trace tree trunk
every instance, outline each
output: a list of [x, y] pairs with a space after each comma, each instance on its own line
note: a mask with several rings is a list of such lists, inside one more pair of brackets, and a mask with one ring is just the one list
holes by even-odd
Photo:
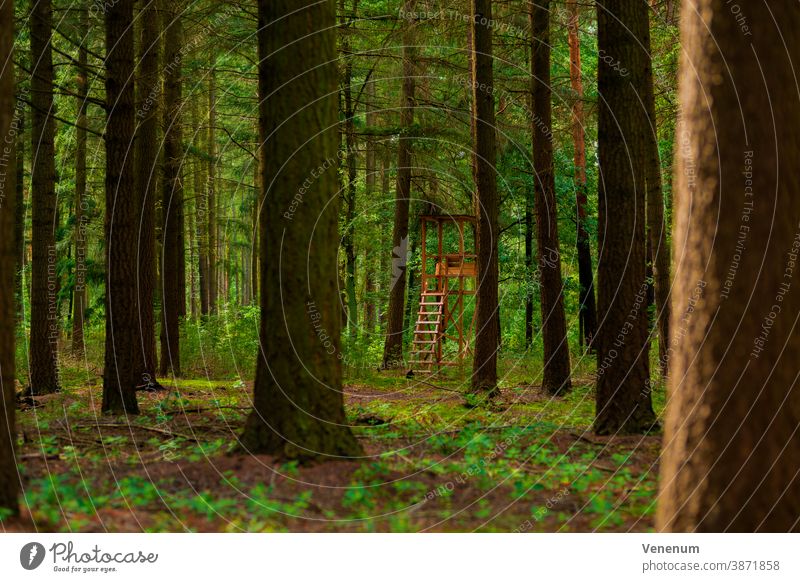
[[109, 412], [135, 414], [139, 412], [136, 396], [139, 340], [136, 288], [132, 283], [136, 276], [138, 247], [137, 243], [138, 225], [136, 220], [139, 202], [134, 183], [135, 169], [130, 151], [134, 141], [135, 123], [133, 0], [119, 0], [112, 6], [108, 6], [105, 12], [106, 60], [106, 170], [105, 193], [106, 211], [105, 230], [106, 250], [106, 312], [104, 380], [102, 409]]
[[[86, 165], [87, 149], [86, 116], [88, 82], [86, 70], [88, 57], [85, 44], [81, 43], [78, 53], [77, 89], [78, 111], [76, 133], [75, 207], [75, 279], [72, 304], [72, 341], [71, 350], [74, 357], [81, 357], [85, 355], [84, 334], [84, 314], [87, 300], [86, 281], [86, 258], [87, 248], [88, 218], [83, 207], [88, 207], [86, 200]], [[80, 37], [86, 39], [88, 32], [88, 11], [81, 11]]]
[[587, 201], [586, 157], [584, 129], [586, 122], [583, 106], [583, 94], [581, 56], [580, 50], [578, 5], [576, 0], [567, 0], [568, 14], [568, 39], [570, 55], [570, 70], [571, 88], [575, 94], [572, 109], [572, 130], [574, 149], [576, 212], [576, 228], [577, 232], [576, 247], [578, 262], [580, 293], [579, 291], [579, 318], [583, 341], [586, 348], [591, 350], [597, 329], [597, 312], [594, 289], [592, 260], [589, 235], [586, 229]]
[[798, 473], [798, 373], [800, 293], [797, 280], [797, 257], [800, 252], [800, 178], [793, 169], [800, 154], [800, 99], [797, 92], [795, 55], [800, 54], [800, 11], [791, 3], [761, 3], [746, 14], [750, 33], [746, 37], [724, 0], [697, 0], [683, 3], [682, 38], [685, 52], [680, 75], [682, 120], [676, 174], [675, 284], [673, 298], [669, 396], [660, 477], [661, 488], [656, 523], [658, 530], [682, 532], [783, 532], [800, 530], [800, 477]]
[[[195, 212], [196, 234], [198, 242], [198, 270], [200, 301], [200, 314], [209, 315], [209, 272], [208, 221], [207, 217], [208, 209], [207, 191], [204, 184], [205, 162], [198, 156], [194, 162], [193, 185], [193, 192], [195, 200]], [[197, 99], [191, 99], [191, 107], [192, 125], [194, 129], [193, 138], [193, 146], [196, 152], [201, 152], [202, 123], [198, 113]]]
[[183, 189], [181, 174], [183, 153], [180, 112], [182, 96], [182, 50], [183, 36], [180, 5], [172, 4], [164, 15], [165, 38], [164, 42], [165, 62], [170, 63], [164, 71], [164, 174], [162, 190], [162, 292], [161, 299], [162, 313], [160, 338], [161, 348], [160, 373], [163, 377], [170, 373], [175, 376], [180, 376], [179, 322], [181, 310], [181, 289], [185, 284], [181, 276], [180, 256], [182, 252], [182, 223]]
[[[259, 236], [259, 217], [263, 202], [261, 195], [263, 191], [262, 182], [261, 156], [259, 155], [257, 160], [254, 163], [255, 172], [254, 181], [254, 197], [252, 211], [252, 228], [251, 263], [250, 267], [251, 271], [251, 294], [253, 305], [259, 305], [259, 257], [260, 253]], [[263, 144], [263, 138], [259, 140]]]
[[[352, 457], [363, 452], [346, 423], [341, 385], [340, 330], [336, 284], [339, 197], [337, 193], [337, 133], [335, 11], [333, 0], [259, 0], [259, 82], [261, 135], [269, 136], [261, 148], [265, 206], [260, 222], [262, 270], [260, 344], [254, 392], [254, 410], [247, 421], [241, 442], [246, 451], [296, 459]], [[294, 215], [292, 203], [297, 192], [309, 176], [310, 168], [326, 167], [304, 192], [301, 215]]]
[[[402, 45], [403, 75], [400, 117], [401, 134], [398, 140], [398, 161], [396, 182], [395, 211], [393, 230], [392, 269], [387, 312], [387, 326], [382, 365], [384, 369], [397, 368], [403, 365], [403, 347], [404, 305], [406, 293], [406, 278], [408, 239], [408, 226], [411, 192], [412, 138], [410, 134], [414, 119], [415, 89], [415, 72], [414, 27], [411, 22], [404, 22]], [[417, 0], [405, 0], [403, 7], [405, 12], [413, 11]]]
[[30, 394], [47, 394], [59, 390], [58, 362], [59, 318], [57, 300], [58, 278], [56, 273], [57, 255], [55, 243], [56, 217], [55, 164], [53, 102], [52, 27], [52, 9], [50, 0], [41, 0], [33, 5], [31, 12], [31, 43], [33, 70], [31, 81], [32, 121], [32, 245], [30, 347]]
[[[26, 251], [25, 240], [25, 191], [24, 187], [25, 181], [24, 165], [25, 155], [25, 103], [18, 99], [15, 112], [16, 134], [16, 176], [15, 193], [16, 197], [15, 206], [15, 220], [14, 224], [15, 234], [15, 247], [17, 259], [15, 273], [15, 287], [17, 318], [20, 323], [24, 320], [25, 289], [22, 274], [25, 264]], [[19, 87], [16, 92], [19, 94]]]
[[550, 68], [550, 0], [536, 0], [530, 2], [532, 95], [533, 107], [532, 126], [537, 237], [538, 270], [540, 274], [540, 296], [542, 323], [544, 365], [542, 387], [546, 393], [556, 395], [571, 390], [569, 349], [563, 301], [561, 267], [553, 158]]
[[2, 401], [0, 412], [0, 510], [16, 515], [18, 511], [19, 478], [15, 452], [16, 445], [15, 402], [15, 333], [16, 316], [14, 303], [15, 277], [18, 258], [15, 227], [17, 198], [15, 189], [16, 139], [14, 124], [15, 95], [14, 90], [14, 69], [11, 58], [14, 41], [14, 12], [13, 1], [0, 2], [0, 30], [5, 31], [0, 37], [0, 53], [8, 59], [0, 69], [0, 135], [13, 137], [10, 148], [6, 149], [0, 159], [0, 198], [3, 202], [0, 206], [0, 386]]
[[216, 226], [217, 220], [216, 195], [216, 159], [217, 155], [216, 144], [216, 92], [215, 71], [213, 67], [209, 73], [209, 101], [208, 156], [209, 154], [207, 185], [208, 245], [208, 289], [209, 313], [217, 313], [218, 289], [218, 263], [217, 230]]
[[160, 90], [159, 81], [159, 41], [160, 31], [156, 0], [142, 0], [142, 9], [140, 13], [139, 70], [137, 81], [137, 115], [138, 129], [136, 139], [136, 179], [138, 206], [141, 212], [138, 223], [138, 271], [137, 283], [138, 329], [140, 337], [137, 355], [139, 359], [137, 374], [139, 385], [155, 383], [157, 361], [156, 350], [154, 302], [156, 270], [155, 237], [155, 201], [158, 194], [158, 154], [160, 147], [158, 140], [159, 113], [158, 94]]
[[667, 244], [667, 225], [664, 219], [664, 206], [661, 175], [661, 165], [658, 145], [657, 122], [655, 111], [654, 83], [652, 65], [650, 31], [649, 24], [645, 31], [644, 47], [647, 57], [643, 97], [648, 123], [646, 134], [646, 154], [645, 168], [647, 223], [648, 239], [650, 252], [649, 257], [651, 264], [659, 344], [659, 365], [662, 376], [666, 376], [668, 369], [668, 355], [670, 306], [669, 302], [670, 286], [670, 250]]
[[650, 430], [656, 422], [652, 406], [648, 354], [649, 340], [646, 304], [647, 283], [645, 273], [645, 213], [644, 144], [646, 128], [646, 116], [641, 104], [647, 59], [642, 43], [648, 24], [648, 7], [645, 1], [601, 0], [598, 4], [598, 49], [613, 58], [600, 59], [598, 74], [599, 107], [598, 140], [600, 174], [599, 185], [599, 219], [598, 304], [601, 321], [597, 337], [598, 359], [595, 431], [599, 434], [635, 433]]
[[473, 98], [475, 118], [474, 129], [474, 171], [477, 193], [476, 201], [477, 231], [477, 280], [476, 331], [471, 389], [493, 396], [499, 393], [497, 386], [497, 354], [499, 346], [498, 274], [499, 200], [496, 183], [496, 135], [493, 84], [492, 39], [492, 19], [491, 0], [472, 0], [473, 76]]

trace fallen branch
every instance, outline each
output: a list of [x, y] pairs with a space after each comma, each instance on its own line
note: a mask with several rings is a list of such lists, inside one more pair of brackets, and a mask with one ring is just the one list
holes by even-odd
[[174, 438], [181, 438], [198, 443], [200, 442], [198, 439], [192, 436], [167, 430], [150, 427], [131, 424], [117, 423], [103, 423], [101, 424], [94, 424], [90, 425], [84, 424], [75, 425], [75, 428], [130, 428], [142, 430], [164, 435]]

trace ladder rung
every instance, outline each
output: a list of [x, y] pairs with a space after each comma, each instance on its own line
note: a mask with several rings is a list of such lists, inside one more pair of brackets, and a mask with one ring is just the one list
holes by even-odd
[[435, 334], [439, 333], [438, 330], [415, 330], [415, 334]]
[[438, 342], [435, 340], [413, 340], [413, 342], [411, 343], [418, 344], [435, 344]]

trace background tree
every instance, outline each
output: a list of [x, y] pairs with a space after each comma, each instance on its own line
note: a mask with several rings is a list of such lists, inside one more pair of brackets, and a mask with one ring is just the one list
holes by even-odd
[[[797, 415], [800, 336], [796, 330], [800, 307], [796, 260], [800, 247], [800, 177], [791, 169], [800, 152], [800, 140], [795, 129], [800, 123], [800, 96], [797, 91], [795, 55], [800, 51], [800, 11], [789, 3], [757, 3], [748, 14], [749, 35], [744, 43], [741, 29], [724, 0], [683, 2], [682, 40], [686, 55], [681, 67], [682, 147], [675, 176], [677, 195], [675, 245], [676, 269], [673, 308], [669, 401], [667, 410], [657, 523], [658, 530], [720, 532], [799, 531], [800, 489], [797, 456], [800, 440]], [[733, 272], [731, 260], [745, 233], [747, 246]], [[743, 177], [743, 168], [759, 168]]]
[[498, 221], [499, 203], [496, 180], [496, 167], [495, 114], [492, 54], [492, 13], [490, 0], [472, 0], [473, 77], [472, 88], [475, 115], [474, 144], [475, 183], [477, 192], [475, 205], [478, 222], [477, 233], [477, 270], [478, 278], [473, 371], [471, 385], [472, 390], [494, 396], [499, 392], [497, 385], [497, 354], [499, 349], [498, 254], [499, 225]]
[[594, 279], [589, 233], [586, 226], [587, 216], [587, 186], [585, 128], [587, 121], [584, 110], [584, 97], [579, 30], [579, 8], [576, 0], [567, 0], [568, 18], [568, 39], [570, 59], [570, 81], [574, 96], [571, 113], [572, 133], [574, 153], [574, 180], [576, 211], [575, 215], [576, 225], [576, 246], [580, 288], [579, 299], [579, 333], [581, 342], [590, 349], [597, 330], [597, 312], [593, 277]]
[[[15, 333], [16, 315], [14, 301], [18, 254], [15, 239], [16, 201], [15, 179], [16, 151], [12, 148], [3, 152], [0, 162], [3, 180], [0, 184], [0, 262], [0, 396], [2, 400], [0, 411], [0, 513], [10, 512], [15, 515], [18, 511], [19, 480], [15, 450], [16, 446], [15, 397]], [[16, 137], [12, 129], [15, 109], [14, 89], [15, 79], [13, 62], [14, 26], [14, 2], [6, 1], [0, 4], [0, 52], [2, 59], [0, 71], [0, 135], [12, 137], [11, 143], [15, 145]]]
[[[162, 323], [160, 335], [161, 350], [160, 373], [163, 377], [170, 373], [176, 376], [181, 376], [179, 323], [182, 301], [181, 290], [185, 288], [185, 281], [182, 277], [181, 258], [183, 251], [183, 240], [182, 236], [183, 190], [182, 176], [183, 150], [181, 121], [182, 91], [182, 46], [183, 40], [181, 3], [175, 2], [164, 12], [164, 48], [166, 65], [164, 72], [164, 175], [162, 190], [162, 266], [161, 270], [162, 292], [161, 296], [162, 312]], [[209, 177], [209, 188], [213, 189], [213, 180]], [[214, 166], [213, 148], [210, 167]]]
[[137, 125], [135, 158], [136, 168], [136, 188], [138, 199], [139, 218], [138, 223], [138, 269], [137, 284], [138, 328], [140, 335], [138, 373], [140, 385], [154, 385], [157, 365], [154, 304], [156, 273], [155, 227], [159, 161], [159, 143], [158, 138], [160, 81], [159, 74], [160, 30], [157, 0], [141, 0], [141, 9], [139, 15], [138, 72], [136, 81], [137, 103], [136, 121]]
[[32, 62], [31, 93], [32, 113], [32, 240], [30, 362], [29, 373], [31, 394], [48, 394], [60, 389], [58, 373], [58, 344], [59, 334], [57, 294], [59, 284], [57, 278], [57, 254], [55, 242], [57, 196], [55, 189], [55, 127], [53, 93], [52, 33], [52, 8], [50, 0], [41, 0], [33, 4], [31, 11], [31, 40]]
[[641, 104], [648, 58], [642, 43], [648, 24], [648, 7], [645, 1], [599, 0], [597, 6], [599, 51], [614, 58], [601, 59], [598, 65], [599, 114], [598, 119], [599, 184], [598, 279], [598, 306], [600, 321], [597, 339], [597, 377], [595, 430], [598, 434], [633, 433], [648, 430], [656, 421], [652, 407], [648, 352], [649, 344], [646, 302], [647, 283], [645, 273], [645, 188], [644, 159], [646, 116]]
[[133, 156], [129, 154], [134, 143], [135, 121], [134, 59], [133, 0], [119, 0], [114, 4], [105, 8], [106, 63], [106, 172], [105, 181], [106, 299], [105, 357], [102, 410], [111, 412], [135, 414], [139, 412], [136, 396], [137, 379], [138, 319], [136, 300], [136, 287], [132, 284], [137, 272], [137, 209], [139, 198], [135, 193]]
[[[402, 365], [403, 357], [403, 335], [407, 274], [407, 257], [410, 202], [411, 198], [412, 156], [413, 138], [411, 134], [414, 117], [415, 91], [416, 79], [414, 46], [415, 42], [413, 22], [407, 20], [403, 22], [402, 51], [402, 91], [400, 115], [400, 132], [397, 149], [397, 169], [394, 219], [392, 241], [392, 273], [387, 311], [387, 325], [382, 364], [382, 368], [393, 368]], [[403, 6], [404, 13], [413, 12], [417, 0], [405, 0]]]
[[559, 394], [571, 390], [569, 349], [562, 293], [561, 258], [555, 190], [555, 174], [553, 160], [550, 55], [550, 0], [537, 0], [529, 3], [531, 34], [531, 77], [533, 113], [531, 121], [533, 148], [538, 269], [540, 288], [544, 365], [542, 387], [548, 394]]
[[[259, 53], [266, 56], [259, 64], [260, 121], [265, 138], [260, 155], [264, 171], [265, 202], [261, 218], [261, 305], [260, 346], [254, 390], [254, 410], [247, 421], [241, 442], [248, 451], [301, 459], [322, 456], [358, 456], [362, 449], [345, 423], [339, 350], [340, 324], [336, 286], [337, 255], [333, 241], [338, 240], [338, 202], [336, 166], [326, 161], [336, 158], [338, 137], [337, 133], [335, 12], [333, 0], [319, 1], [259, 0]], [[323, 166], [328, 165], [304, 193], [302, 207], [295, 218], [289, 210], [292, 200], [312, 169]], [[323, 342], [323, 333], [329, 335], [332, 354]]]

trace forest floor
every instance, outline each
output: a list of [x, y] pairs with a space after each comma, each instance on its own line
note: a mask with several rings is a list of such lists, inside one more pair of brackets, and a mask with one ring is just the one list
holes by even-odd
[[[383, 374], [345, 384], [347, 413], [368, 456], [360, 461], [341, 461], [302, 466], [267, 457], [230, 453], [250, 408], [252, 385], [241, 381], [176, 380], [167, 392], [139, 395], [142, 414], [129, 420], [100, 414], [100, 378], [22, 404], [19, 413], [21, 468], [26, 506], [21, 519], [0, 521], [0, 530], [13, 531], [370, 531], [393, 532], [444, 531], [646, 531], [652, 529], [660, 435], [597, 437], [589, 431], [595, 407], [591, 378], [575, 378], [573, 391], [563, 398], [546, 397], [537, 386], [505, 385], [499, 401], [477, 406], [459, 394], [463, 387], [456, 377], [406, 379], [402, 374]], [[659, 412], [664, 398], [656, 395]]]

